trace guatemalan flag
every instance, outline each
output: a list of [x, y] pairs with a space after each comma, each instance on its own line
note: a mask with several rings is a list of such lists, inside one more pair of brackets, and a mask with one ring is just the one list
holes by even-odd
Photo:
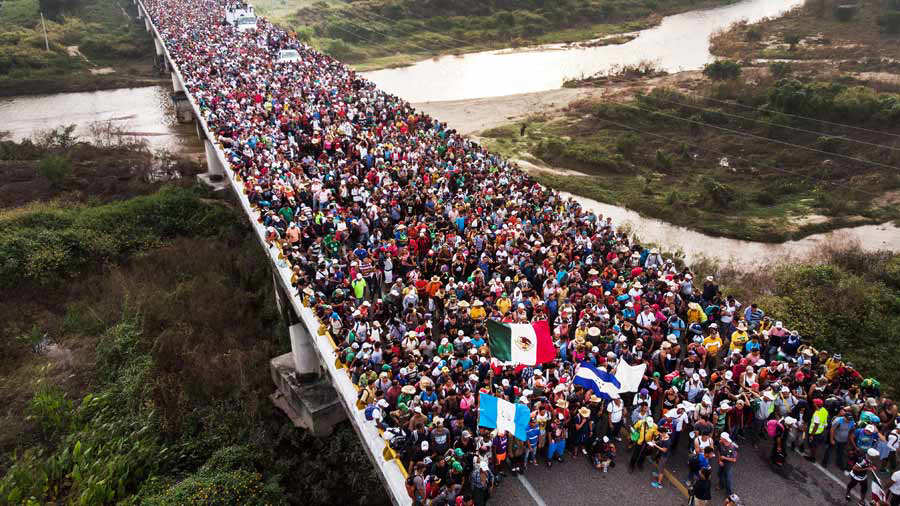
[[541, 321], [519, 324], [504, 323], [488, 320], [487, 325], [489, 344], [492, 356], [501, 362], [531, 365], [535, 365], [552, 361], [556, 358], [557, 352], [552, 340], [548, 321]]
[[618, 379], [613, 375], [598, 369], [587, 362], [582, 362], [576, 371], [575, 377], [573, 381], [574, 384], [593, 391], [595, 395], [608, 401], [619, 396], [619, 392], [621, 385]]
[[479, 402], [479, 426], [495, 429], [499, 432], [508, 431], [521, 441], [527, 441], [527, 431], [531, 413], [528, 407], [521, 403], [513, 403], [485, 393], [480, 393]]

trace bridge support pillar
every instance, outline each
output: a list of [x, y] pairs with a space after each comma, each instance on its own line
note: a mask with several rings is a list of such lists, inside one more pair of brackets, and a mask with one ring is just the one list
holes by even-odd
[[175, 107], [176, 118], [179, 123], [188, 123], [194, 120], [194, 116], [193, 111], [185, 93], [182, 91], [171, 94]]
[[171, 76], [173, 87], [174, 92], [177, 93], [181, 92], [181, 93], [185, 92], [184, 86], [177, 74], [173, 72]]
[[146, 31], [149, 32], [151, 31], [151, 27], [149, 19], [149, 17], [146, 17], [144, 18]]
[[135, 2], [138, 8], [137, 9], [137, 19], [143, 19], [144, 17], [143, 9], [141, 5], [142, 4], [137, 4], [137, 0], [135, 0]]
[[159, 39], [158, 39], [154, 37], [153, 39], [156, 53], [157, 57], [160, 57], [164, 55], [162, 44]]
[[273, 358], [270, 362], [270, 371], [277, 389], [270, 397], [274, 404], [287, 414], [296, 427], [306, 429], [319, 438], [330, 435], [337, 424], [345, 420], [347, 416], [337, 394], [327, 376], [323, 374], [314, 346], [313, 338], [306, 326], [297, 316], [288, 298], [277, 278], [278, 274], [273, 271], [273, 279], [276, 302], [288, 326], [292, 352]]

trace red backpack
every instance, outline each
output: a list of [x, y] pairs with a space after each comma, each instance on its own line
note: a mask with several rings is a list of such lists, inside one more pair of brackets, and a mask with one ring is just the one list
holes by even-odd
[[772, 419], [774, 420], [769, 420], [766, 424], [766, 429], [767, 433], [770, 438], [774, 438], [778, 432], [778, 429], [784, 430], [784, 426], [778, 420]]

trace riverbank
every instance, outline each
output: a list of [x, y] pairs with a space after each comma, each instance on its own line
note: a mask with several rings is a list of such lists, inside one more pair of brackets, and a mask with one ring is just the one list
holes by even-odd
[[749, 62], [761, 59], [796, 60], [797, 65], [810, 60], [812, 70], [824, 60], [837, 63], [837, 70], [845, 72], [900, 72], [900, 11], [889, 3], [876, 0], [860, 0], [843, 15], [835, 4], [819, 0], [809, 2], [779, 17], [768, 18], [755, 23], [740, 22], [710, 37], [710, 51], [717, 56]]
[[[713, 236], [776, 243], [847, 227], [882, 223], [900, 218], [900, 182], [893, 164], [898, 127], [892, 120], [869, 126], [870, 117], [844, 102], [841, 93], [857, 93], [855, 88], [827, 88], [797, 81], [780, 82], [762, 69], [725, 83], [714, 83], [695, 73], [684, 76], [675, 75], [591, 93], [554, 113], [550, 111], [479, 133], [489, 147], [511, 158], [536, 158], [554, 170], [538, 170], [533, 173], [543, 184], [603, 202], [623, 206], [643, 214]], [[756, 108], [780, 109], [769, 97], [805, 91], [812, 102], [822, 100], [823, 111], [802, 111], [831, 119], [830, 113], [874, 130], [847, 135], [841, 128], [820, 124], [799, 123], [787, 116], [759, 112]], [[873, 95], [873, 100], [894, 100], [893, 95]]]
[[664, 16], [692, 10], [731, 4], [737, 0], [676, 0], [662, 5], [656, 2], [628, 0], [614, 4], [592, 0], [577, 0], [518, 8], [502, 2], [420, 2], [412, 0], [393, 1], [377, 0], [347, 3], [331, 1], [313, 3], [308, 0], [295, 0], [288, 4], [257, 7], [258, 11], [277, 23], [291, 28], [315, 46], [362, 71], [401, 67], [426, 59], [443, 55], [455, 55], [495, 49], [519, 48], [547, 44], [567, 44], [587, 42], [594, 45], [620, 44], [632, 39], [625, 34], [657, 25]]
[[136, 19], [136, 7], [130, 2], [120, 3], [114, 0], [74, 0], [61, 5], [57, 12], [44, 12], [49, 51], [45, 47], [37, 0], [9, 0], [3, 3], [3, 15], [0, 21], [0, 97], [40, 94], [91, 91], [159, 84], [168, 81], [161, 78], [154, 67], [154, 51], [151, 38]]

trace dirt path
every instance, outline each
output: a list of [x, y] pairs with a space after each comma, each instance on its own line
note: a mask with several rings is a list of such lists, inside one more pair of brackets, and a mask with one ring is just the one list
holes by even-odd
[[533, 114], [556, 114], [574, 101], [589, 98], [605, 97], [611, 100], [620, 100], [625, 99], [638, 89], [648, 90], [661, 86], [689, 86], [693, 82], [703, 78], [699, 71], [687, 71], [650, 79], [615, 83], [602, 87], [568, 88], [505, 96], [447, 101], [422, 102], [412, 104], [418, 109], [440, 119], [464, 134], [469, 134], [521, 120]]

